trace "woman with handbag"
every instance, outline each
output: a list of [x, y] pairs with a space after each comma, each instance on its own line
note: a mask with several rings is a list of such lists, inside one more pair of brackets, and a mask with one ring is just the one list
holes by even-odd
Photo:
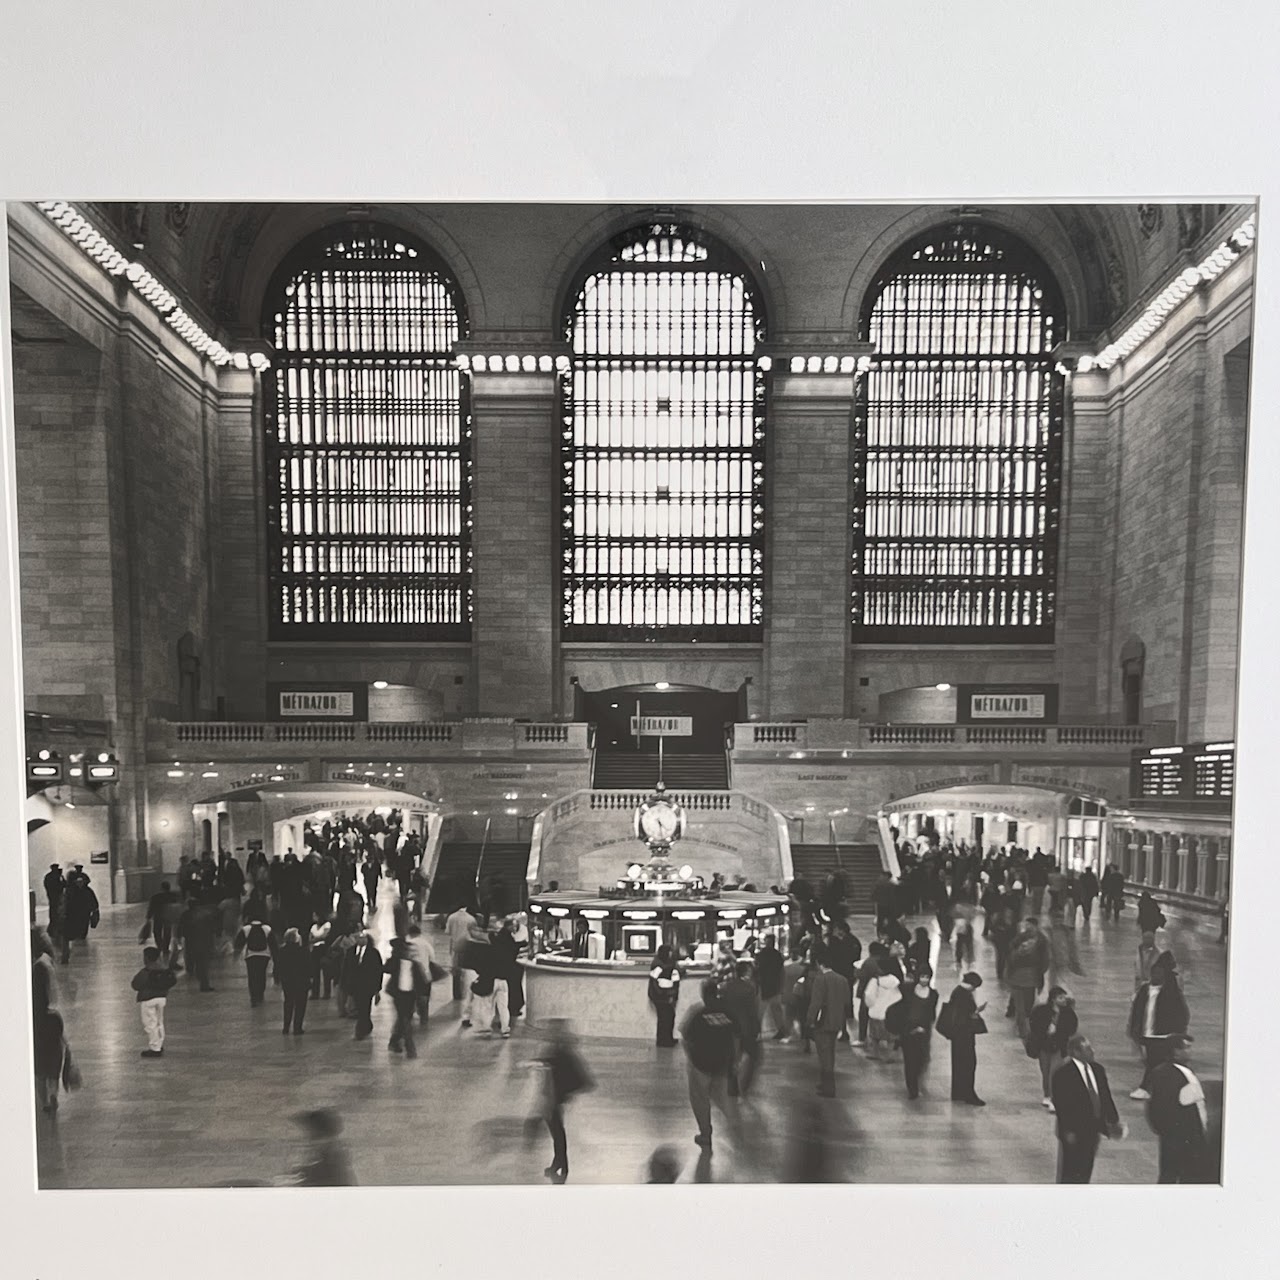
[[1055, 1109], [1050, 1095], [1053, 1075], [1066, 1059], [1068, 1042], [1078, 1029], [1078, 1020], [1070, 994], [1062, 986], [1055, 986], [1049, 991], [1047, 1002], [1034, 1008], [1029, 1017], [1030, 1030], [1025, 1045], [1027, 1056], [1038, 1060], [1041, 1072], [1042, 1088], [1042, 1104], [1052, 1115]]
[[951, 1100], [975, 1106], [984, 1106], [985, 1102], [977, 1095], [975, 1087], [976, 1065], [976, 1036], [988, 1031], [980, 1013], [987, 1006], [978, 1003], [975, 994], [982, 984], [982, 979], [976, 972], [966, 973], [945, 1006], [938, 1020], [938, 1032], [951, 1041]]

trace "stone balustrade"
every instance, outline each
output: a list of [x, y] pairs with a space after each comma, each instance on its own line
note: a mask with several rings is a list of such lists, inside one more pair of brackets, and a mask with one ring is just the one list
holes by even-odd
[[1215, 835], [1168, 830], [1139, 828], [1120, 832], [1113, 836], [1111, 860], [1118, 864], [1131, 891], [1149, 890], [1157, 899], [1178, 907], [1216, 911], [1228, 897], [1231, 850], [1231, 836], [1225, 832]]
[[393, 723], [301, 721], [291, 722], [189, 722], [151, 721], [148, 725], [148, 758], [156, 763], [196, 754], [219, 762], [258, 758], [264, 745], [283, 759], [312, 756], [316, 748], [337, 745], [358, 753], [361, 746], [383, 749], [394, 745], [400, 759], [452, 757], [469, 752], [499, 754], [533, 752], [585, 757], [588, 753], [588, 726], [583, 723], [457, 722], [413, 722]]
[[734, 751], [743, 756], [774, 756], [800, 752], [962, 749], [966, 751], [1014, 748], [1058, 753], [1069, 751], [1093, 755], [1104, 752], [1128, 755], [1133, 749], [1169, 745], [1174, 741], [1175, 725], [1163, 723], [1128, 726], [1106, 725], [1040, 725], [878, 724], [841, 720], [788, 723], [743, 722], [734, 727]]

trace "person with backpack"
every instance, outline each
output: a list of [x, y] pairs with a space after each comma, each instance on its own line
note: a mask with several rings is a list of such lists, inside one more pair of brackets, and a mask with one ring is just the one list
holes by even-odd
[[713, 979], [707, 978], [701, 986], [701, 1001], [690, 1009], [681, 1025], [680, 1036], [686, 1055], [690, 1104], [698, 1127], [694, 1142], [709, 1155], [712, 1149], [711, 1101], [715, 1100], [720, 1110], [726, 1113], [729, 1077], [734, 1065], [737, 1051], [735, 1028], [732, 1019], [723, 1007], [718, 987]]
[[1137, 909], [1138, 926], [1142, 933], [1154, 933], [1159, 929], [1165, 927], [1167, 920], [1163, 912], [1147, 890], [1143, 890], [1138, 900]]
[[140, 1057], [157, 1058], [162, 1057], [165, 1038], [164, 1015], [168, 992], [176, 983], [176, 975], [165, 965], [162, 950], [156, 946], [147, 946], [143, 952], [143, 967], [132, 977], [131, 986], [135, 993], [142, 1025], [148, 1041], [147, 1048], [141, 1051]]
[[1078, 1030], [1078, 1019], [1072, 998], [1065, 988], [1055, 985], [1050, 989], [1046, 1003], [1037, 1006], [1032, 1010], [1029, 1020], [1029, 1032], [1025, 1045], [1027, 1056], [1037, 1060], [1040, 1066], [1042, 1087], [1042, 1104], [1052, 1115], [1054, 1111], [1051, 1086], [1054, 1074], [1068, 1056], [1068, 1043]]
[[237, 932], [233, 946], [236, 955], [244, 954], [251, 1007], [259, 1006], [264, 1003], [268, 965], [276, 958], [277, 950], [274, 933], [271, 927], [260, 919], [252, 919]]

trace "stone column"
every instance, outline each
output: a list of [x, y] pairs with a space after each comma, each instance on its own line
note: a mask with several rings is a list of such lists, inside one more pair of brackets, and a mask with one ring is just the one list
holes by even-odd
[[1142, 874], [1138, 878], [1140, 883], [1149, 886], [1153, 883], [1152, 872], [1155, 859], [1154, 853], [1155, 849], [1154, 842], [1155, 838], [1153, 833], [1147, 832], [1141, 847], [1142, 853], [1141, 870]]
[[851, 422], [857, 375], [777, 373], [772, 384], [766, 518], [769, 532], [765, 617], [767, 637], [764, 656], [767, 714], [774, 719], [804, 716], [844, 717], [850, 634], [850, 498]]
[[1179, 893], [1190, 893], [1188, 877], [1190, 854], [1187, 836], [1179, 836], [1176, 853], [1177, 859], [1177, 877], [1176, 888]]
[[476, 679], [475, 710], [486, 715], [507, 715], [546, 719], [554, 716], [559, 544], [556, 406], [556, 383], [554, 373], [485, 373], [472, 374], [473, 464], [473, 568], [474, 614], [472, 642]]
[[1208, 886], [1208, 872], [1210, 857], [1207, 838], [1203, 837], [1197, 841], [1196, 857], [1197, 869], [1197, 893], [1202, 897], [1210, 897]]
[[1224, 836], [1219, 839], [1219, 848], [1217, 856], [1217, 876], [1214, 895], [1217, 901], [1221, 902], [1228, 899], [1231, 849], [1231, 837]]
[[213, 620], [217, 633], [218, 669], [207, 672], [201, 698], [208, 699], [211, 688], [226, 696], [229, 716], [260, 719], [265, 713], [267, 609], [267, 566], [262, 513], [265, 509], [262, 448], [259, 420], [261, 402], [258, 374], [225, 366], [219, 373], [217, 418], [219, 469], [214, 481], [219, 518], [218, 557], [221, 587]]

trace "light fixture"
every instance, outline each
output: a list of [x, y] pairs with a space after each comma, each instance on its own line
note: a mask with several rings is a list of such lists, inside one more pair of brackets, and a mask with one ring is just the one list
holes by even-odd
[[622, 913], [625, 918], [640, 920], [644, 920], [656, 918], [658, 912], [649, 910], [629, 910]]
[[950, 683], [945, 682], [941, 682], [934, 685], [936, 691], [945, 692], [951, 690], [952, 687]]
[[380, 679], [373, 681], [372, 687], [379, 690], [386, 689], [388, 686], [388, 681]]
[[665, 681], [656, 681], [654, 687], [658, 690], [666, 690], [670, 688], [669, 682], [664, 680]]
[[633, 880], [638, 879], [642, 873], [642, 866], [638, 863], [633, 863], [628, 868], [628, 877]]
[[201, 776], [206, 779], [212, 778], [216, 778], [220, 775], [215, 771], [204, 771]]
[[74, 810], [76, 806], [72, 800], [68, 799], [68, 800], [64, 802], [66, 808]]
[[673, 918], [679, 920], [700, 920], [705, 917], [705, 913], [701, 911], [684, 910], [686, 911], [673, 911]]
[[678, 872], [680, 880], [687, 881], [693, 877], [693, 870], [690, 865], [686, 864], [680, 867]]
[[38, 201], [35, 207], [81, 249], [86, 256], [114, 277], [124, 277], [140, 295], [192, 349], [218, 366], [250, 367], [259, 373], [269, 367], [269, 360], [262, 352], [233, 352], [203, 329], [178, 303], [177, 299], [141, 262], [131, 262], [69, 204], [62, 201]]

